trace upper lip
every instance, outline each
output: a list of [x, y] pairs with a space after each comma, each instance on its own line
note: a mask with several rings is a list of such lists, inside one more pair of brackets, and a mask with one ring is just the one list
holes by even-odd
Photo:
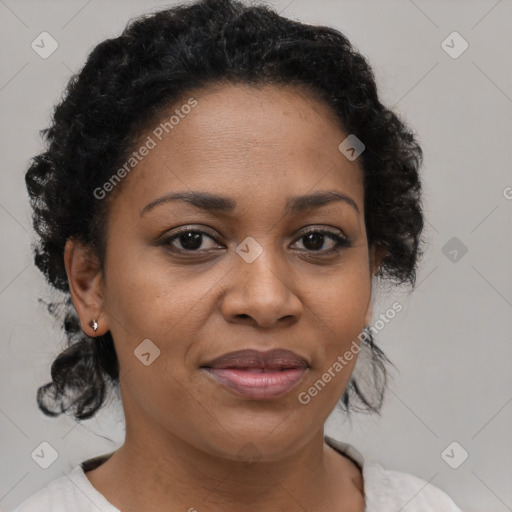
[[245, 349], [224, 354], [202, 365], [202, 367], [217, 369], [263, 369], [272, 370], [295, 369], [305, 369], [310, 366], [305, 359], [290, 350], [282, 349], [275, 349], [265, 352], [249, 349]]

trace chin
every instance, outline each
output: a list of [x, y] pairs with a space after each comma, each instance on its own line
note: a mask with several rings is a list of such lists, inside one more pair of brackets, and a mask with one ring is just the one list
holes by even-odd
[[295, 432], [288, 429], [279, 429], [277, 421], [274, 425], [274, 431], [270, 428], [266, 429], [256, 428], [230, 428], [228, 432], [222, 431], [215, 436], [210, 432], [206, 439], [208, 446], [205, 450], [215, 456], [231, 460], [250, 462], [274, 462], [285, 458], [301, 448], [309, 439], [305, 434], [304, 430]]

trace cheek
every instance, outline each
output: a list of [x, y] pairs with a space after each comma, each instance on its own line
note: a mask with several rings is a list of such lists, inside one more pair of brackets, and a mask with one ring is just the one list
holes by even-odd
[[312, 286], [308, 294], [308, 306], [318, 312], [318, 319], [331, 333], [341, 345], [349, 338], [356, 337], [364, 326], [365, 317], [370, 305], [372, 289], [371, 275], [366, 251], [360, 249], [355, 251], [340, 264], [339, 268], [327, 274], [320, 279], [312, 276], [311, 281]]
[[169, 411], [185, 410], [187, 395], [182, 386], [187, 386], [189, 368], [185, 364], [188, 349], [197, 337], [206, 320], [200, 304], [205, 294], [218, 280], [205, 273], [193, 276], [191, 269], [187, 272], [173, 270], [164, 258], [145, 258], [141, 252], [125, 250], [121, 251], [112, 244], [112, 254], [116, 253], [116, 257], [111, 259], [105, 270], [108, 277], [105, 289], [105, 306], [119, 361], [125, 405], [131, 409], [135, 403], [149, 415], [170, 421]]
[[343, 268], [322, 282], [317, 282], [315, 288], [311, 292], [311, 297], [309, 304], [316, 322], [316, 329], [319, 335], [320, 348], [314, 369], [311, 376], [310, 383], [324, 377], [323, 381], [328, 383], [322, 390], [323, 397], [328, 402], [337, 400], [348, 382], [354, 368], [359, 350], [361, 335], [366, 323], [365, 319], [371, 303], [371, 276], [365, 251], [360, 250], [353, 258], [347, 259]]
[[108, 280], [106, 288], [105, 307], [111, 314], [113, 322], [120, 324], [120, 328], [135, 334], [139, 337], [161, 337], [180, 326], [201, 301], [218, 280], [217, 272], [199, 272], [191, 266], [179, 268], [167, 261], [163, 254], [158, 254], [155, 249], [146, 250], [118, 251], [118, 255], [110, 260], [110, 264], [106, 269]]
[[315, 314], [320, 320], [317, 324], [318, 341], [320, 347], [313, 362], [311, 372], [308, 378], [297, 392], [296, 397], [300, 407], [299, 411], [303, 412], [305, 423], [310, 422], [310, 427], [314, 428], [319, 417], [324, 421], [339, 401], [349, 382], [355, 366], [360, 349], [361, 332], [365, 326], [364, 318], [370, 297], [370, 285], [368, 281], [360, 280], [359, 287], [338, 289], [327, 297], [326, 301], [319, 304]]

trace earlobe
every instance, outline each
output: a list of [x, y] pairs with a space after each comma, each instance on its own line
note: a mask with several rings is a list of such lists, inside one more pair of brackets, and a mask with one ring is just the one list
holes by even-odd
[[[72, 300], [80, 320], [83, 332], [92, 337], [102, 334], [108, 330], [106, 318], [102, 318], [103, 304], [103, 277], [98, 259], [89, 246], [72, 239], [68, 239], [65, 246], [64, 259]], [[92, 327], [96, 321], [96, 330]]]

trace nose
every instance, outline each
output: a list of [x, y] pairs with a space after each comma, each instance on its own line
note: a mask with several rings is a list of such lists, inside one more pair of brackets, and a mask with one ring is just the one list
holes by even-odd
[[223, 297], [221, 308], [222, 313], [227, 322], [253, 325], [264, 328], [274, 328], [296, 323], [302, 315], [303, 306], [301, 301], [294, 290], [296, 285], [292, 272], [286, 268], [286, 263], [276, 255], [271, 254], [270, 250], [266, 249], [257, 259], [249, 263], [237, 255], [235, 264], [236, 268], [226, 276], [228, 280], [227, 289]]

